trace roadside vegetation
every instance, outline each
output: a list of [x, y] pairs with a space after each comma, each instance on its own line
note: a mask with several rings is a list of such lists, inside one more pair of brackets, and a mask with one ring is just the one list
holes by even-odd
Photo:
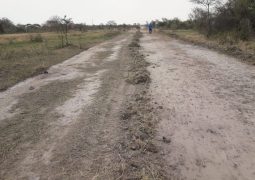
[[[189, 42], [193, 44], [202, 46], [216, 50], [236, 57], [247, 63], [252, 64], [250, 65], [255, 65], [255, 40], [254, 38], [246, 41], [241, 40], [233, 43], [234, 42], [227, 42], [220, 36], [222, 35], [213, 35], [208, 38], [204, 35], [195, 30], [190, 29], [188, 30], [184, 30], [178, 29], [176, 30], [161, 30], [161, 32], [175, 38]], [[225, 38], [232, 39], [232, 37], [227, 35], [226, 36]]]
[[242, 59], [254, 63], [255, 55], [254, 56], [255, 44], [255, 0], [227, 0], [224, 4], [222, 1], [214, 0], [191, 0], [191, 2], [197, 4], [197, 8], [193, 9], [192, 13], [190, 15], [190, 19], [186, 21], [182, 21], [176, 18], [170, 20], [165, 18], [160, 21], [156, 21], [154, 24], [164, 32], [172, 36], [197, 44], [220, 50], [232, 55], [238, 56]]
[[24, 34], [20, 34], [4, 35], [0, 36], [0, 91], [6, 90], [9, 87], [29, 77], [43, 73], [47, 73], [46, 69], [53, 65], [61, 62], [89, 48], [98, 43], [102, 42], [111, 38], [119, 34], [119, 31], [90, 31], [85, 33], [75, 32], [71, 32], [68, 34], [69, 44], [68, 46], [62, 47], [62, 43], [60, 39], [58, 33]]
[[61, 62], [91, 47], [96, 44], [112, 38], [128, 27], [118, 27], [111, 21], [110, 25], [90, 27], [83, 24], [74, 24], [71, 19], [66, 17], [62, 18], [55, 16], [47, 21], [44, 25], [29, 25], [23, 26], [19, 25], [15, 25], [9, 20], [5, 18], [0, 19], [0, 92], [29, 77], [43, 73], [47, 73], [47, 69], [51, 66]]

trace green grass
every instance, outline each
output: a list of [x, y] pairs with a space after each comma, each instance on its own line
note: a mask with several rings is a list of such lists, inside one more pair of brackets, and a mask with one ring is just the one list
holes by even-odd
[[61, 42], [58, 34], [54, 33], [42, 33], [43, 42], [32, 42], [30, 36], [36, 36], [36, 34], [20, 34], [4, 35], [0, 35], [0, 91], [6, 90], [6, 89], [27, 78], [41, 73], [51, 66], [61, 62], [95, 45], [96, 44], [112, 38], [121, 33], [110, 31], [90, 31], [85, 33], [75, 32], [71, 32], [69, 35], [70, 46], [61, 49]]

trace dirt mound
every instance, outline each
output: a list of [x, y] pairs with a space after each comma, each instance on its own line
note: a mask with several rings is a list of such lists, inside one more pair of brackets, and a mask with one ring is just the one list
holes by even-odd
[[142, 70], [137, 72], [136, 72], [131, 76], [130, 76], [128, 80], [127, 78], [127, 82], [134, 84], [140, 84], [149, 83], [150, 81], [150, 74], [146, 71]]
[[126, 176], [130, 179], [165, 179], [164, 174], [161, 170], [161, 161], [159, 155], [159, 150], [155, 144], [154, 139], [155, 131], [155, 127], [158, 121], [155, 117], [155, 112], [150, 103], [151, 100], [148, 92], [150, 81], [150, 74], [147, 70], [147, 66], [150, 64], [145, 61], [144, 55], [140, 51], [140, 46], [134, 45], [134, 44], [138, 43], [142, 35], [138, 32], [134, 37], [133, 42], [129, 45], [130, 49], [130, 54], [133, 60], [129, 68], [129, 75], [126, 81], [134, 85], [136, 89], [134, 94], [128, 98], [124, 107], [121, 114], [121, 118], [123, 125], [123, 129], [126, 137], [121, 144], [121, 154], [125, 162], [123, 166], [120, 171], [124, 180]]
[[147, 70], [147, 66], [150, 64], [145, 61], [144, 55], [140, 53], [139, 48], [140, 50], [139, 40], [141, 36], [141, 34], [139, 33], [137, 33], [134, 38], [130, 45], [129, 44], [130, 50], [130, 55], [132, 56], [133, 60], [133, 64], [130, 66], [129, 73], [127, 80], [128, 83], [135, 84], [143, 84], [150, 83], [150, 74]]
[[128, 46], [132, 48], [135, 47], [140, 47], [139, 42], [138, 41], [134, 41]]

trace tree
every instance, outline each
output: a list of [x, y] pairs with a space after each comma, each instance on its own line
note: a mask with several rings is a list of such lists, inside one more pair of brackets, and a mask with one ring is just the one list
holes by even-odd
[[68, 28], [71, 23], [72, 23], [72, 19], [71, 18], [67, 18], [66, 14], [63, 18], [62, 18], [58, 16], [54, 16], [47, 20], [44, 26], [48, 27], [50, 30], [54, 30], [55, 31], [59, 34], [59, 38], [61, 39], [61, 47], [67, 46], [71, 44], [70, 43], [68, 39]]
[[239, 21], [239, 34], [241, 39], [244, 40], [248, 40], [250, 36], [252, 27], [251, 23], [252, 17], [252, 11], [255, 9], [253, 8], [252, 7], [254, 3], [254, 0], [239, 0], [233, 2], [234, 4], [234, 11], [236, 16]]
[[80, 23], [78, 24], [74, 24], [74, 27], [75, 29], [80, 31], [81, 32], [82, 32], [86, 31], [86, 24], [84, 23]]
[[38, 32], [41, 28], [42, 27], [38, 24], [26, 24], [25, 26], [26, 32]]
[[195, 8], [191, 11], [193, 12], [189, 14], [189, 17], [193, 23], [195, 28], [200, 31], [205, 32], [207, 32], [207, 13], [204, 9], [200, 8]]
[[255, 16], [255, 11], [254, 0], [228, 0], [223, 6], [217, 7], [216, 12], [214, 25], [218, 32], [219, 31], [230, 31], [234, 32], [234, 35], [236, 39], [248, 40], [252, 33], [252, 29], [254, 29], [255, 21], [254, 22]]
[[45, 26], [51, 31], [55, 31], [59, 33], [61, 30], [61, 18], [58, 16], [54, 16], [48, 19], [44, 25]]
[[0, 23], [0, 34], [4, 33], [3, 25]]
[[117, 26], [117, 23], [115, 21], [111, 20], [112, 21], [108, 21], [106, 24], [109, 28], [110, 29], [111, 29]]
[[21, 24], [17, 24], [16, 26], [17, 28], [17, 32], [20, 33], [25, 33], [26, 31], [26, 26]]
[[205, 7], [207, 11], [207, 36], [209, 37], [211, 34], [211, 8], [216, 5], [220, 4], [220, 1], [218, 0], [189, 0], [192, 2], [196, 4], [201, 5]]
[[67, 18], [66, 14], [64, 17], [64, 18], [61, 19], [61, 23], [64, 27], [64, 31], [63, 31], [65, 36], [66, 44], [67, 45], [69, 45], [70, 44], [68, 40], [68, 26], [72, 23], [72, 19], [71, 18]]
[[12, 33], [16, 32], [16, 27], [12, 21], [7, 18], [4, 18], [0, 19], [0, 33]]
[[116, 26], [117, 24], [115, 21], [111, 20], [112, 21], [108, 21], [107, 24], [109, 26]]
[[58, 16], [53, 16], [47, 20], [44, 26], [51, 31], [56, 31], [58, 34], [58, 36], [61, 42], [61, 47], [64, 47], [64, 39], [63, 30], [61, 18]]

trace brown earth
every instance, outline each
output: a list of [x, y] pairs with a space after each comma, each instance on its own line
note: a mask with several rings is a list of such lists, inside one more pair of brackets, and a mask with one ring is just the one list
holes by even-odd
[[254, 179], [255, 136], [254, 118], [255, 102], [255, 72], [254, 67], [240, 62], [235, 59], [204, 48], [186, 44], [163, 35], [129, 32], [92, 48], [60, 64], [51, 67], [48, 74], [43, 74], [26, 80], [5, 91], [0, 93], [0, 179], [62, 179], [204, 179]]

